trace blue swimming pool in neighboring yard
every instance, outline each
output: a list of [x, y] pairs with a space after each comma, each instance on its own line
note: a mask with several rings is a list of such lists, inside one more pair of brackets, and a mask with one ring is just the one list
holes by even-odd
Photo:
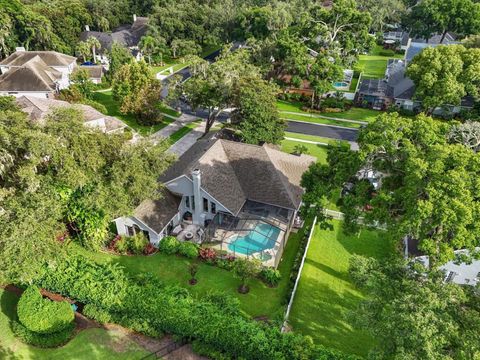
[[247, 255], [269, 249], [272, 249], [275, 245], [281, 230], [276, 227], [266, 223], [260, 223], [246, 235], [236, 235], [233, 241], [228, 246], [229, 250], [239, 253]]

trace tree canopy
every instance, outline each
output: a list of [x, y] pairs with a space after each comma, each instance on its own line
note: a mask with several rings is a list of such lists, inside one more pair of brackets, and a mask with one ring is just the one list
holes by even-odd
[[[306, 189], [304, 211], [320, 211], [325, 207], [331, 192], [349, 183], [353, 185], [344, 195], [340, 202], [341, 211], [345, 213], [345, 228], [351, 232], [358, 231], [360, 224], [385, 227], [400, 246], [407, 235], [418, 240], [421, 250], [432, 258], [432, 264], [441, 264], [454, 257], [453, 250], [465, 248], [472, 249], [479, 245], [480, 233], [480, 200], [478, 196], [480, 165], [480, 155], [460, 137], [450, 136], [456, 124], [439, 121], [421, 114], [413, 121], [394, 113], [382, 116], [362, 130], [358, 141], [360, 150], [356, 153], [341, 145], [330, 148], [328, 156], [328, 165], [315, 164], [303, 177], [302, 184]], [[380, 187], [375, 190], [369, 181], [360, 179], [357, 172], [361, 171], [373, 170], [381, 174]]]
[[[25, 114], [13, 108], [0, 112], [0, 253], [3, 260], [0, 266], [0, 276], [2, 282], [12, 280], [27, 282], [39, 275], [40, 266], [54, 258], [62, 251], [57, 242], [68, 229], [74, 235], [81, 235], [82, 221], [101, 215], [101, 226], [95, 227], [94, 232], [105, 231], [109, 221], [116, 217], [128, 214], [145, 198], [159, 198], [157, 178], [172, 161], [172, 156], [165, 153], [167, 145], [162, 143], [154, 146], [148, 143], [128, 144], [121, 134], [106, 135], [98, 130], [83, 125], [83, 114], [75, 108], [61, 109], [51, 114], [44, 124], [33, 124]], [[98, 243], [85, 244], [94, 248], [106, 239], [100, 239]], [[79, 211], [72, 216], [72, 205]]]

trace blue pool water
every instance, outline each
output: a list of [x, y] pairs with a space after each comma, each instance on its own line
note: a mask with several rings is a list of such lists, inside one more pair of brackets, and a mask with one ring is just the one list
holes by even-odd
[[344, 82], [334, 82], [334, 84], [332, 84], [336, 87], [344, 87], [348, 86], [348, 84]]
[[251, 230], [247, 235], [236, 235], [236, 238], [228, 246], [229, 250], [239, 253], [247, 255], [264, 250], [268, 249], [272, 249], [275, 245], [277, 239], [280, 232], [280, 229], [274, 226], [270, 225], [266, 223], [260, 223], [256, 225], [255, 229]]

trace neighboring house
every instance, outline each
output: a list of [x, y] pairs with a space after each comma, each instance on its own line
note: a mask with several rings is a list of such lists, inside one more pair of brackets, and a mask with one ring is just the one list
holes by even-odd
[[72, 107], [72, 106], [81, 110], [84, 116], [84, 125], [94, 127], [101, 129], [103, 132], [108, 133], [121, 132], [127, 127], [123, 122], [113, 117], [104, 115], [90, 106], [82, 104], [73, 104], [63, 101], [51, 99], [43, 99], [31, 96], [22, 96], [16, 99], [17, 105], [26, 113], [27, 113], [31, 121], [38, 123], [44, 122], [46, 117], [54, 110], [59, 108]]
[[267, 145], [259, 146], [223, 140], [201, 140], [185, 153], [161, 178], [164, 184], [163, 199], [156, 201], [148, 200], [141, 204], [130, 217], [122, 217], [115, 220], [118, 233], [122, 235], [132, 235], [139, 231], [147, 233], [151, 243], [157, 245], [162, 238], [171, 233], [181, 224], [193, 226], [199, 230], [200, 241], [215, 243], [222, 249], [240, 256], [253, 256], [265, 261], [270, 261], [272, 266], [276, 266], [300, 207], [303, 190], [300, 186], [301, 176], [316, 159], [306, 155], [298, 156], [287, 154]]
[[[455, 283], [461, 285], [467, 285], [476, 286], [480, 281], [480, 260], [472, 258], [470, 263], [459, 260], [452, 260], [441, 266], [438, 268], [445, 273], [444, 281]], [[407, 235], [404, 239], [404, 244], [405, 258], [412, 258], [417, 262], [422, 263], [427, 269], [429, 266], [429, 256], [423, 255], [421, 251], [418, 248], [418, 241]], [[466, 257], [469, 258], [471, 254], [469, 250], [464, 249], [460, 250], [454, 251], [455, 256], [459, 259]], [[480, 248], [476, 248], [474, 251], [479, 252]]]
[[123, 25], [111, 32], [90, 31], [89, 25], [85, 26], [86, 30], [80, 34], [80, 40], [85, 41], [90, 37], [94, 37], [98, 39], [102, 48], [97, 50], [99, 60], [103, 64], [108, 65], [108, 60], [107, 53], [111, 48], [114, 42], [115, 42], [130, 49], [134, 57], [139, 60], [143, 57], [138, 46], [140, 40], [146, 33], [148, 29], [148, 17], [138, 17], [133, 14], [133, 24], [129, 25]]
[[384, 33], [383, 35], [384, 43], [388, 46], [396, 47], [401, 49], [402, 50], [407, 50], [410, 44], [411, 40], [409, 36], [408, 32], [404, 31], [400, 29], [396, 29]]
[[[427, 47], [434, 47], [440, 45], [437, 43], [422, 43], [415, 40], [410, 43], [405, 55], [404, 59], [389, 59], [384, 79], [362, 79], [355, 97], [355, 101], [360, 105], [365, 105], [377, 110], [386, 110], [389, 106], [394, 105], [405, 110], [413, 111], [421, 108], [421, 102], [414, 99], [415, 90], [415, 86], [412, 80], [406, 76], [407, 67], [414, 57]], [[440, 115], [446, 111], [453, 114], [458, 113], [462, 110], [471, 108], [474, 102], [472, 97], [464, 97], [459, 106], [447, 106], [444, 108], [438, 108], [433, 112]], [[433, 40], [437, 39], [434, 36]]]
[[87, 71], [89, 75], [89, 79], [95, 84], [101, 84], [104, 73], [104, 69], [103, 66], [99, 65], [82, 65], [78, 67]]
[[17, 51], [0, 62], [0, 95], [11, 95], [17, 97], [27, 95], [42, 98], [51, 98], [60, 90], [66, 88], [70, 85], [70, 76], [76, 66], [76, 58], [67, 55], [52, 51], [26, 51], [21, 48], [17, 48]]

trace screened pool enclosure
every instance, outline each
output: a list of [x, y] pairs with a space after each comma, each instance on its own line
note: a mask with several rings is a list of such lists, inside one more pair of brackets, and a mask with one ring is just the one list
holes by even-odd
[[209, 243], [217, 250], [224, 251], [238, 257], [243, 257], [259, 259], [264, 265], [276, 267], [281, 257], [285, 244], [289, 218], [289, 214], [288, 210], [281, 209], [267, 205], [263, 205], [261, 209], [259, 203], [246, 205], [240, 214], [236, 217], [229, 214], [219, 212], [208, 225], [205, 230], [204, 242]]

